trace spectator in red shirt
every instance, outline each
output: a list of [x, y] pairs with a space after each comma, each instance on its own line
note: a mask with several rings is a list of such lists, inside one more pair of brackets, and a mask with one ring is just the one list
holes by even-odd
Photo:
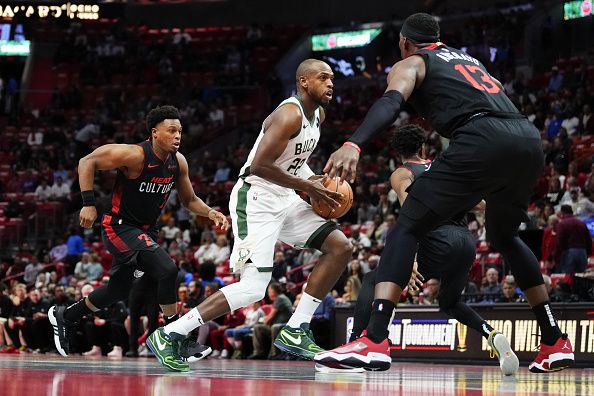
[[573, 215], [573, 211], [570, 205], [561, 205], [561, 211], [562, 219], [557, 228], [557, 234], [555, 252], [555, 258], [557, 263], [556, 270], [562, 273], [572, 274], [578, 272], [583, 272], [587, 265], [587, 261], [592, 252], [592, 240], [588, 229], [585, 223]]

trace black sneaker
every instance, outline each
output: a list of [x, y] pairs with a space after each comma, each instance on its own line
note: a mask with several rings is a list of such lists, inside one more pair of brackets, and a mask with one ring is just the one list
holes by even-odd
[[202, 345], [186, 337], [180, 344], [179, 349], [179, 354], [182, 360], [191, 363], [198, 361], [210, 355], [212, 351], [211, 347], [204, 345]]
[[70, 328], [74, 325], [64, 319], [64, 313], [67, 307], [58, 307], [54, 305], [49, 309], [48, 313], [48, 317], [51, 324], [53, 328], [54, 340], [56, 348], [61, 356], [68, 356], [69, 352], [69, 338]]

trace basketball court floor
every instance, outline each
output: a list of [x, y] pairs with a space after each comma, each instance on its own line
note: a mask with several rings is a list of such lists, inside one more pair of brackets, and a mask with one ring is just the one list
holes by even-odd
[[74, 357], [64, 358], [52, 355], [6, 355], [0, 357], [0, 396], [41, 395], [123, 396], [150, 395], [176, 396], [191, 395], [277, 396], [312, 395], [421, 395], [425, 396], [442, 395], [594, 395], [594, 369], [572, 369], [546, 375], [532, 374], [523, 366], [516, 377], [503, 378], [496, 366], [462, 365], [443, 365], [419, 363], [396, 362], [389, 371], [372, 373], [316, 373], [312, 362], [225, 360], [208, 359], [192, 364], [193, 371], [186, 373], [166, 373], [154, 359], [146, 358], [133, 359], [86, 358]]

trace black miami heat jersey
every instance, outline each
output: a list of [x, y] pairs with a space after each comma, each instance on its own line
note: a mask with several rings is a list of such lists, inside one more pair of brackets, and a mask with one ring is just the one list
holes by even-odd
[[179, 165], [175, 153], [170, 153], [164, 162], [154, 153], [151, 142], [147, 140], [139, 144], [144, 152], [144, 164], [141, 174], [135, 179], [128, 179], [123, 172], [119, 170], [113, 192], [111, 213], [129, 224], [142, 227], [154, 226], [179, 176]]
[[[401, 167], [408, 169], [412, 173], [413, 177], [413, 181], [430, 169], [431, 164], [431, 160], [423, 160], [421, 161], [408, 161], [403, 163]], [[468, 225], [466, 214], [461, 214], [463, 215], [456, 216], [449, 220], [442, 225], [452, 225], [464, 227]]]
[[474, 114], [485, 112], [495, 115], [499, 114], [503, 115], [520, 114], [515, 106], [478, 60], [457, 49], [449, 47], [441, 43], [435, 43], [416, 52], [415, 55], [422, 56], [425, 61], [426, 69], [425, 78], [419, 87], [414, 90], [408, 101], [418, 113], [430, 123], [440, 135], [450, 138], [453, 130]]

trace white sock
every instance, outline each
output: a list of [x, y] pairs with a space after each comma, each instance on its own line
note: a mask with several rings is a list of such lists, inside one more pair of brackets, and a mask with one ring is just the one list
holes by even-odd
[[204, 324], [204, 322], [196, 307], [192, 309], [180, 318], [164, 327], [164, 330], [167, 335], [173, 332], [186, 336], [193, 330], [198, 327]]
[[304, 292], [303, 293], [297, 307], [295, 311], [289, 320], [287, 324], [289, 327], [296, 328], [300, 327], [301, 324], [306, 323], [310, 323], [313, 315], [316, 310], [322, 301]]

